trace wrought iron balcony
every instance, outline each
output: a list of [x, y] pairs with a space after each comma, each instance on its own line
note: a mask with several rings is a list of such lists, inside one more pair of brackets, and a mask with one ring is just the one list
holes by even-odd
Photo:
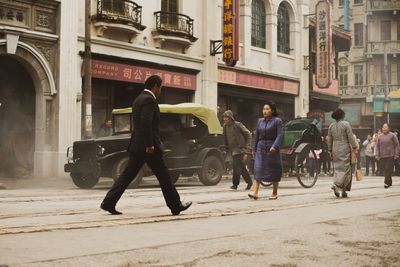
[[384, 55], [386, 48], [386, 53], [389, 54], [400, 54], [400, 41], [398, 40], [388, 40], [386, 41], [373, 41], [367, 42], [367, 57], [372, 57], [372, 55]]
[[367, 11], [390, 11], [399, 10], [400, 8], [400, 1], [398, 0], [375, 0], [371, 1], [367, 1]]
[[194, 42], [198, 39], [193, 35], [194, 20], [188, 16], [183, 14], [159, 11], [154, 13], [156, 20], [156, 34], [159, 34], [181, 38], [189, 40], [190, 42]]
[[95, 23], [94, 24], [98, 32], [98, 36], [102, 36], [104, 31], [107, 29], [113, 29], [119, 31], [127, 32], [133, 35], [129, 38], [131, 42], [132, 37], [146, 28], [145, 26], [141, 24], [142, 16], [142, 7], [132, 1], [126, 0], [97, 0], [97, 13], [94, 19]]

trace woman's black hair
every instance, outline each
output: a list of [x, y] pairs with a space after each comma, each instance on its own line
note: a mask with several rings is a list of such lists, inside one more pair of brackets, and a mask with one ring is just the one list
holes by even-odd
[[274, 117], [278, 116], [277, 111], [276, 105], [275, 103], [271, 101], [266, 101], [268, 102], [265, 102], [263, 106], [268, 105], [270, 108], [272, 112], [272, 116], [276, 116]]
[[345, 113], [342, 109], [338, 108], [332, 113], [331, 117], [337, 121], [343, 119], [344, 119], [345, 115]]
[[146, 80], [144, 85], [145, 89], [151, 90], [155, 85], [159, 86], [160, 87], [162, 83], [162, 80], [160, 76], [156, 75], [153, 75], [151, 76]]

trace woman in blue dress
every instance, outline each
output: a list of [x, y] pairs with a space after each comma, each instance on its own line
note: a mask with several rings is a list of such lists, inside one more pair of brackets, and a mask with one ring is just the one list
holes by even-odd
[[254, 168], [254, 177], [255, 181], [253, 184], [253, 192], [247, 195], [254, 200], [258, 199], [258, 194], [260, 183], [260, 181], [272, 182], [273, 189], [272, 195], [268, 199], [277, 199], [278, 195], [277, 193], [279, 182], [282, 176], [282, 164], [279, 149], [281, 145], [283, 137], [283, 131], [282, 120], [277, 117], [277, 111], [275, 103], [271, 102], [266, 102], [263, 107], [263, 114], [264, 118], [260, 118], [257, 124], [255, 137], [253, 147], [253, 155], [255, 159]]

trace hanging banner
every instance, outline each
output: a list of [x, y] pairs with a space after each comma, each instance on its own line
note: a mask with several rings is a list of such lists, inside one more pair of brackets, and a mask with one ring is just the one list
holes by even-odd
[[319, 88], [328, 88], [331, 83], [331, 61], [332, 41], [331, 18], [331, 8], [329, 0], [322, 0], [317, 3], [316, 8], [316, 71], [316, 83]]
[[239, 58], [239, 0], [223, 0], [223, 38], [222, 42], [223, 52], [223, 60], [227, 66], [235, 66], [235, 65]]

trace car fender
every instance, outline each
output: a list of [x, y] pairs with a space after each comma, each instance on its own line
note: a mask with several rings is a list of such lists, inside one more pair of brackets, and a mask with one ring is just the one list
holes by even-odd
[[209, 155], [213, 155], [219, 158], [220, 159], [222, 164], [225, 165], [224, 160], [224, 158], [222, 152], [217, 148], [205, 148], [199, 153], [196, 159], [196, 165], [201, 166], [202, 166], [204, 159]]
[[114, 161], [123, 157], [128, 156], [129, 156], [129, 153], [125, 150], [121, 151], [118, 151], [111, 153], [99, 158], [99, 161]]

